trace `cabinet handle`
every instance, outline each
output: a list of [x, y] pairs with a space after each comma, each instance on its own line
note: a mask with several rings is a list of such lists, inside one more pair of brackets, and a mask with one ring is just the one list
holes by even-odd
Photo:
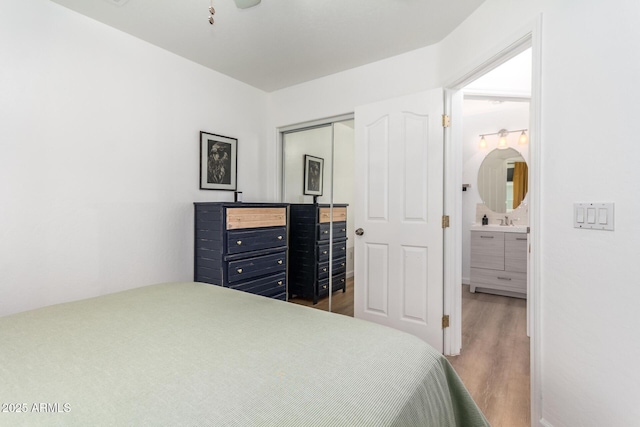
[[344, 283], [345, 281], [344, 277], [342, 280], [341, 278], [341, 282]]
[[327, 289], [327, 286], [325, 285], [321, 288], [323, 289]]
[[323, 251], [323, 255], [326, 255], [327, 253], [327, 251]]
[[322, 233], [324, 234], [328, 234], [329, 232], [330, 231], [326, 230]]
[[283, 237], [280, 235], [278, 236], [277, 237], [278, 240], [282, 240]]
[[341, 250], [344, 251], [345, 249], [345, 247], [341, 247]]
[[526, 238], [516, 238], [516, 240], [526, 241], [528, 239]]
[[323, 272], [326, 272], [327, 270], [327, 268], [323, 268]]
[[242, 268], [238, 268], [237, 271], [237, 273], [241, 274], [243, 270]]
[[345, 263], [341, 263], [341, 266], [344, 267], [345, 265]]
[[282, 266], [283, 262], [282, 260], [278, 260], [277, 262], [280, 266], [281, 264]]
[[346, 229], [344, 228], [341, 229], [342, 232], [346, 232]]
[[238, 244], [236, 245], [241, 245], [242, 243], [241, 239], [240, 241], [239, 239], [236, 243]]
[[277, 284], [278, 285], [280, 286], [283, 285], [283, 281], [278, 281]]
[[488, 238], [492, 239], [495, 237], [493, 236], [483, 236], [485, 235], [479, 237], [484, 238]]
[[509, 281], [513, 280], [509, 277], [499, 277], [498, 275], [497, 279], [501, 280], [505, 280]]

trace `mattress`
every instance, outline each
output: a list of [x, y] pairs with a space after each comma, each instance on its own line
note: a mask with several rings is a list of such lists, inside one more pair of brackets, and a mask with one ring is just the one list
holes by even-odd
[[489, 425], [444, 357], [419, 339], [392, 329], [360, 320], [202, 283], [175, 283], [148, 286], [85, 300], [56, 305], [0, 318], [0, 425], [95, 426], [255, 426], [485, 426]]

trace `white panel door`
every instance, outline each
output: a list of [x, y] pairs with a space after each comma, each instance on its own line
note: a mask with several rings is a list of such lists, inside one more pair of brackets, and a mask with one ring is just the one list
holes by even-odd
[[420, 337], [441, 352], [443, 348], [442, 316], [443, 312], [443, 232], [441, 220], [443, 212], [443, 132], [442, 124], [443, 92], [438, 89], [358, 107], [355, 111], [356, 167], [355, 228], [355, 258], [354, 313], [356, 317], [393, 327]]

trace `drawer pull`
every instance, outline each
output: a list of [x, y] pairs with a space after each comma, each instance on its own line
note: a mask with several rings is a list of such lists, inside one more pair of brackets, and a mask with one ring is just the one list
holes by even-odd
[[277, 285], [281, 286], [282, 284], [283, 286], [283, 281], [281, 280], [277, 282]]
[[241, 274], [243, 270], [242, 268], [238, 268], [237, 271], [237, 273]]
[[344, 283], [345, 281], [344, 277], [343, 279], [342, 277], [341, 282]]
[[341, 230], [342, 232], [346, 232], [346, 228], [342, 228]]
[[492, 239], [495, 237], [493, 236], [485, 236], [483, 235], [479, 237], [484, 238], [488, 238]]
[[497, 279], [501, 280], [505, 280], [509, 281], [513, 280], [509, 277], [502, 277], [498, 276]]
[[323, 272], [327, 272], [327, 268], [325, 268], [327, 267], [323, 268]]
[[321, 288], [323, 289], [327, 289], [327, 285], [325, 285]]
[[329, 232], [330, 231], [326, 230], [322, 233], [324, 234], [328, 234]]
[[327, 251], [323, 251], [323, 255], [326, 255], [328, 252]]
[[241, 245], [242, 243], [241, 239], [240, 241], [239, 239], [236, 243], [238, 244], [236, 245]]
[[345, 265], [345, 263], [341, 263], [341, 266], [344, 267]]
[[281, 264], [282, 266], [283, 262], [282, 260], [278, 260], [277, 262], [280, 266]]
[[345, 249], [345, 247], [341, 247], [341, 250], [344, 251]]
[[528, 239], [526, 238], [516, 238], [516, 240], [525, 241]]
[[282, 240], [283, 237], [280, 235], [278, 236], [277, 237], [278, 240]]

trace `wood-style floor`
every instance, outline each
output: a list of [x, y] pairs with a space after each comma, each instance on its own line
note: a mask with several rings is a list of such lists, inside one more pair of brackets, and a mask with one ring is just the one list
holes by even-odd
[[[462, 310], [463, 314], [462, 355], [447, 357], [478, 405], [493, 427], [530, 427], [529, 339], [526, 335], [526, 300], [479, 293], [469, 293], [469, 286], [463, 286]], [[333, 294], [331, 311], [353, 317], [353, 279], [348, 279], [346, 293], [339, 291]], [[310, 306], [323, 310], [328, 310], [328, 298], [321, 299], [314, 307], [311, 300], [295, 298], [289, 302]]]
[[468, 286], [463, 286], [462, 310], [463, 314], [462, 339], [462, 355], [447, 357], [478, 405], [493, 427], [529, 427], [530, 423], [529, 339], [526, 334], [526, 300], [481, 293], [471, 293]]

